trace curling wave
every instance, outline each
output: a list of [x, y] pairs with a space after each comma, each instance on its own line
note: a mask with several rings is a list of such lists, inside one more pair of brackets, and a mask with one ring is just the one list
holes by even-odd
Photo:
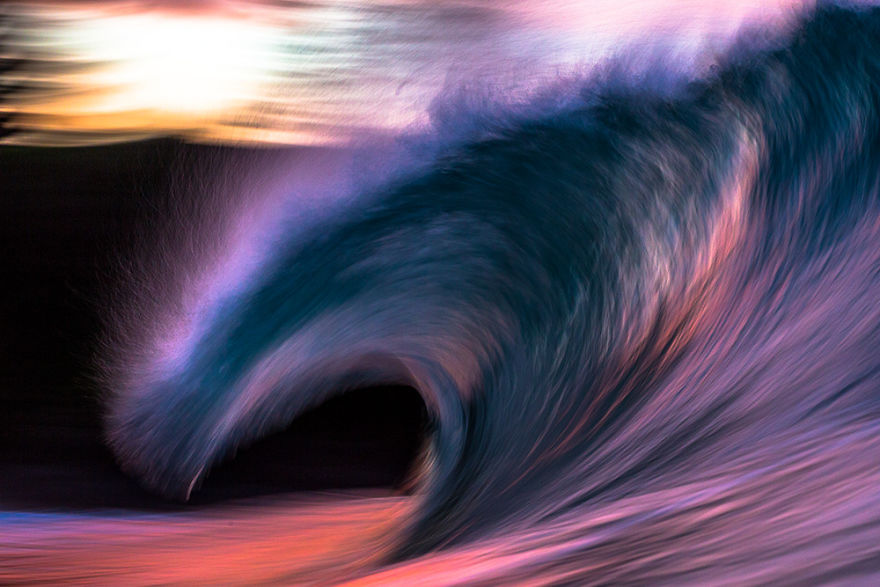
[[[401, 562], [446, 548], [444, 565], [459, 565], [458, 581], [541, 580], [560, 584], [611, 581], [826, 581], [880, 572], [880, 175], [880, 12], [824, 8], [806, 20], [781, 49], [733, 55], [711, 78], [691, 83], [672, 96], [623, 84], [586, 85], [580, 99], [535, 117], [499, 124], [485, 136], [450, 149], [419, 174], [379, 190], [282, 245], [238, 288], [212, 300], [188, 335], [173, 345], [153, 332], [108, 358], [108, 438], [123, 467], [159, 493], [186, 499], [214, 464], [238, 448], [289, 423], [300, 412], [343, 390], [379, 384], [408, 384], [422, 393], [436, 430], [422, 466], [418, 505], [385, 555]], [[411, 569], [436, 573], [431, 558], [421, 557]], [[393, 580], [397, 565], [378, 577]]]

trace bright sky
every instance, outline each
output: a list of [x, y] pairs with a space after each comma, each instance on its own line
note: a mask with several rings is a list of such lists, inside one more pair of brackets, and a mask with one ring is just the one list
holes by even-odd
[[253, 22], [211, 17], [180, 16], [171, 17], [154, 14], [134, 14], [110, 18], [100, 18], [84, 22], [76, 28], [66, 30], [65, 34], [71, 45], [80, 45], [83, 59], [106, 63], [102, 70], [90, 76], [88, 82], [111, 90], [84, 107], [91, 112], [108, 112], [145, 109], [184, 115], [212, 114], [247, 102], [258, 96], [263, 79], [274, 68], [281, 67], [280, 59], [272, 56], [272, 47], [282, 44], [281, 31]]
[[539, 84], [554, 72], [589, 65], [625, 45], [666, 41], [687, 52], [708, 44], [719, 47], [745, 22], [777, 22], [794, 14], [795, 0], [592, 0], [522, 0], [503, 3], [478, 0], [319, 0], [313, 3], [220, 0], [196, 2], [31, 2], [8, 5], [5, 25], [14, 32], [4, 54], [26, 62], [4, 75], [9, 84], [23, 85], [0, 105], [0, 112], [12, 113], [18, 131], [1, 142], [27, 144], [84, 144], [172, 134], [199, 141], [322, 144], [345, 141], [361, 130], [394, 131], [424, 121], [431, 99], [452, 84], [477, 81], [494, 94]]

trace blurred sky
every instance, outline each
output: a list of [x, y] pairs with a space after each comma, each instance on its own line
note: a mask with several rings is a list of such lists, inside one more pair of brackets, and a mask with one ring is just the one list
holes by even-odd
[[42, 145], [89, 144], [130, 140], [159, 135], [176, 135], [193, 141], [308, 145], [342, 143], [363, 132], [393, 132], [426, 124], [432, 100], [466, 86], [486, 100], [517, 101], [552, 79], [581, 72], [625, 47], [661, 45], [676, 59], [689, 63], [708, 50], [721, 50], [743, 25], [788, 23], [802, 3], [791, 0], [506, 0], [423, 0], [181, 1], [162, 0], [110, 2], [6, 2], [0, 10], [2, 72], [0, 113], [12, 131], [0, 143]]

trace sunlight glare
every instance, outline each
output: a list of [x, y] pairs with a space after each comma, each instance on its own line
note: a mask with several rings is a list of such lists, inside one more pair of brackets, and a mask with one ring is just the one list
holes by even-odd
[[198, 18], [144, 14], [97, 19], [88, 26], [83, 38], [87, 58], [99, 62], [108, 62], [94, 81], [108, 88], [104, 98], [93, 105], [93, 112], [135, 110], [149, 110], [180, 114], [215, 113], [254, 98], [271, 70], [272, 45], [278, 37], [270, 27], [243, 20]]

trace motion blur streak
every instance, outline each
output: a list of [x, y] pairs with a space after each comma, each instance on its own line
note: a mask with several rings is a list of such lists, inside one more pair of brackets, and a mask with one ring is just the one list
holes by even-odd
[[144, 1], [123, 2], [41, 0], [10, 3], [6, 54], [28, 65], [5, 75], [18, 88], [0, 108], [15, 115], [16, 133], [2, 140], [7, 143], [38, 145], [93, 144], [174, 133], [196, 141], [310, 145], [343, 144], [367, 131], [393, 133], [426, 124], [431, 99], [444, 89], [455, 90], [463, 83], [483, 86], [483, 98], [513, 102], [559, 72], [583, 69], [625, 46], [661, 45], [684, 61], [723, 48], [740, 26], [757, 21], [780, 26], [796, 12], [794, 0], [718, 0], [710, 4], [696, 0], [639, 0], [634, 2], [550, 0], [495, 3], [482, 0], [321, 0], [306, 2], [259, 0]]
[[[172, 293], [150, 305], [152, 291], [131, 298], [119, 317], [105, 357], [108, 439], [123, 468], [157, 493], [186, 501], [215, 463], [342, 390], [388, 384], [412, 386], [425, 398], [435, 433], [420, 462], [415, 496], [287, 504], [272, 500], [244, 515], [230, 509], [143, 520], [132, 515], [15, 520], [1, 530], [5, 546], [16, 531], [41, 545], [40, 564], [53, 580], [162, 582], [187, 579], [198, 564], [209, 580], [222, 564], [228, 581], [382, 584], [728, 584], [880, 582], [880, 172], [880, 11], [822, 7], [774, 42], [745, 35], [705, 76], [685, 83], [661, 70], [646, 78], [614, 65], [584, 81], [577, 92], [553, 85], [528, 108], [474, 117], [441, 100], [436, 105], [438, 143], [419, 165], [274, 242], [246, 272], [223, 273], [241, 261], [233, 254], [149, 276]], [[71, 555], [84, 534], [106, 546], [96, 558]], [[25, 573], [13, 557], [0, 579], [12, 581]], [[272, 222], [256, 219], [236, 226], [258, 233]], [[450, 142], [443, 125], [469, 126]], [[205, 539], [222, 541], [224, 558]]]
[[[221, 515], [145, 515], [125, 517], [35, 514], [4, 517], [4, 556], [29, 570], [26, 581], [40, 583], [79, 582], [83, 584], [155, 584], [207, 582], [229, 584], [240, 574], [248, 584], [277, 581], [288, 583], [314, 582], [349, 575], [368, 564], [377, 562], [373, 550], [388, 535], [390, 523], [407, 509], [400, 498], [377, 497], [370, 499], [307, 500], [272, 503], [264, 499], [256, 515], [253, 509], [224, 509]], [[22, 577], [0, 566], [0, 580], [14, 582]]]

